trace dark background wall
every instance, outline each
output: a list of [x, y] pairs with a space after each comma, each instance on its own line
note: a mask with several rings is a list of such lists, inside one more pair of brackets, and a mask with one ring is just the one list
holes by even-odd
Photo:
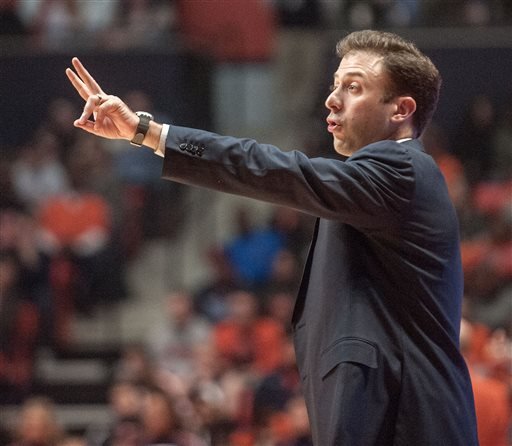
[[506, 48], [472, 48], [429, 49], [425, 51], [435, 63], [440, 71], [443, 78], [443, 84], [439, 104], [434, 119], [441, 124], [451, 136], [455, 135], [469, 104], [474, 97], [481, 94], [488, 95], [495, 105], [498, 112], [508, 103], [512, 103], [512, 47]]
[[166, 113], [175, 122], [184, 125], [206, 128], [210, 126], [210, 79], [211, 67], [209, 62], [189, 54], [180, 52], [156, 53], [149, 54], [125, 53], [37, 55], [0, 56], [0, 146], [8, 147], [17, 146], [25, 142], [44, 118], [49, 104], [52, 99], [59, 97], [69, 98], [79, 106], [83, 104], [66, 77], [65, 69], [70, 66], [72, 56], [78, 56], [106, 91], [121, 97], [129, 90], [136, 89], [146, 91], [154, 101], [155, 109]]

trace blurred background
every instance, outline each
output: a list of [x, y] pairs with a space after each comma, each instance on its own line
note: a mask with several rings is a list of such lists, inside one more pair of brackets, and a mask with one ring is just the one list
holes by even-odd
[[148, 150], [92, 137], [72, 127], [83, 105], [63, 73], [73, 56], [78, 56], [107, 92], [122, 97], [133, 109], [151, 111], [157, 121], [195, 127], [274, 144], [285, 150], [299, 149], [310, 156], [334, 157], [331, 139], [325, 128], [326, 110], [323, 104], [337, 64], [334, 43], [352, 30], [370, 28], [393, 31], [414, 41], [437, 65], [444, 79], [438, 111], [423, 138], [426, 149], [440, 165], [459, 216], [465, 288], [461, 346], [472, 374], [481, 446], [505, 446], [511, 443], [512, 325], [512, 2], [507, 0], [0, 0], [0, 445], [137, 445], [141, 444], [310, 446], [311, 442], [290, 336], [291, 312], [311, 234], [313, 218], [295, 211], [160, 180], [162, 160]]

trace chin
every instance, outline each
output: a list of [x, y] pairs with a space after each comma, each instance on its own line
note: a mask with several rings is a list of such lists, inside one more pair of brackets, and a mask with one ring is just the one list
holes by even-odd
[[342, 156], [347, 157], [348, 157], [354, 152], [352, 151], [351, 151], [345, 146], [341, 143], [340, 142], [336, 143], [335, 141], [334, 146], [334, 148], [335, 152]]

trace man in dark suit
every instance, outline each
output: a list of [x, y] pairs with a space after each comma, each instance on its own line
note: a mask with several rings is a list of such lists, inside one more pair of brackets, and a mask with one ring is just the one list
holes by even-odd
[[[75, 126], [100, 136], [137, 140], [164, 156], [164, 178], [290, 206], [319, 217], [293, 316], [296, 352], [315, 446], [394, 445], [477, 446], [476, 426], [470, 379], [458, 347], [462, 286], [457, 219], [442, 176], [431, 157], [425, 153], [418, 138], [435, 110], [441, 81], [436, 67], [412, 44], [390, 33], [363, 31], [350, 34], [337, 44], [340, 61], [326, 105], [330, 112], [327, 121], [336, 152], [348, 159], [309, 159], [299, 152], [283, 152], [272, 146], [182, 127], [161, 125], [143, 115], [137, 116], [118, 98], [105, 94], [77, 59], [72, 60], [77, 73], [68, 69], [67, 75], [87, 104]], [[88, 119], [94, 113], [95, 123]]]

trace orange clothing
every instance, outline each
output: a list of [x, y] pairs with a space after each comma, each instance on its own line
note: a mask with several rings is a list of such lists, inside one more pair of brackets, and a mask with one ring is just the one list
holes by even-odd
[[473, 191], [473, 201], [476, 208], [481, 212], [489, 215], [498, 214], [503, 211], [510, 202], [510, 198], [512, 195], [512, 181], [507, 181], [503, 182], [483, 182], [478, 184]]
[[439, 156], [436, 156], [435, 160], [439, 167], [448, 185], [452, 184], [462, 178], [464, 174], [462, 163], [454, 156], [447, 153], [445, 153]]
[[42, 228], [46, 230], [55, 236], [63, 246], [69, 246], [79, 237], [92, 229], [101, 229], [108, 230], [110, 227], [110, 214], [108, 205], [102, 197], [94, 194], [67, 194], [53, 197], [48, 200], [43, 206], [40, 212], [39, 219]]
[[508, 390], [505, 384], [497, 380], [481, 376], [475, 373], [471, 373], [474, 396], [478, 430], [478, 435], [480, 446], [508, 446], [508, 431], [510, 427], [511, 419], [511, 409], [508, 396]]
[[469, 344], [469, 351], [465, 353], [465, 357], [467, 358], [467, 362], [471, 364], [475, 364], [479, 365], [483, 364], [487, 364], [488, 360], [488, 355], [486, 351], [486, 347], [488, 343], [492, 333], [490, 329], [486, 325], [478, 323], [472, 323], [472, 329], [471, 338]]
[[221, 356], [231, 361], [246, 360], [250, 362], [255, 371], [262, 373], [269, 373], [280, 365], [283, 357], [283, 352], [285, 337], [285, 331], [281, 324], [269, 318], [262, 318], [257, 320], [249, 327], [243, 327], [231, 321], [225, 321], [218, 324], [214, 330], [214, 337], [217, 350]]
[[512, 242], [505, 242], [500, 245], [493, 243], [489, 240], [483, 239], [461, 241], [461, 259], [464, 271], [467, 273], [473, 271], [481, 265], [485, 263], [491, 266], [499, 278], [508, 279], [512, 278]]

